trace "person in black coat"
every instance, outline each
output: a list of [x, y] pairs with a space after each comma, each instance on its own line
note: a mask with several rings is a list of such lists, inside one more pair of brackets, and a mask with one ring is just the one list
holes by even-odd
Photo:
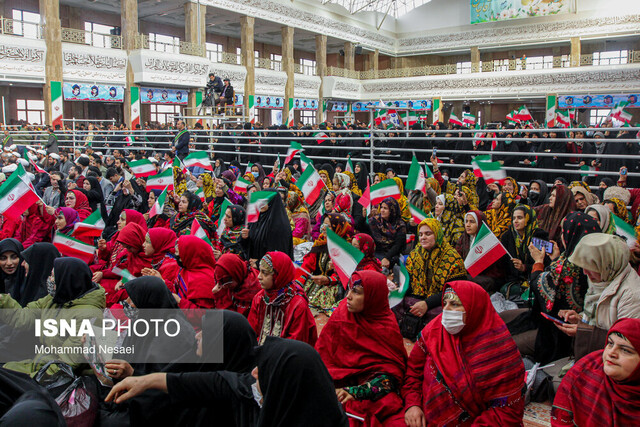
[[189, 153], [190, 134], [183, 120], [179, 120], [177, 124], [178, 134], [174, 137], [171, 149], [181, 160], [185, 158]]

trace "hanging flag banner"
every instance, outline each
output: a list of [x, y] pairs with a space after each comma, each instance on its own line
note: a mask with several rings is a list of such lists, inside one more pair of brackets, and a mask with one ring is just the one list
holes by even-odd
[[627, 102], [627, 108], [640, 108], [640, 102], [638, 102], [639, 94], [606, 94], [604, 95], [564, 95], [558, 97], [558, 108], [562, 109], [573, 108], [613, 108], [613, 106], [621, 102]]

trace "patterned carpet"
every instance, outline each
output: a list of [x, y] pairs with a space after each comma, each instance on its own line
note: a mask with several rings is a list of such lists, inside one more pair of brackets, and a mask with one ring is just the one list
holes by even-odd
[[[550, 417], [551, 405], [548, 403], [531, 403], [525, 407], [524, 422], [524, 427], [545, 427], [550, 426]], [[319, 335], [326, 322], [327, 324], [328, 317], [321, 314], [315, 316], [318, 333]], [[408, 339], [404, 339], [404, 343], [408, 355], [415, 344]]]

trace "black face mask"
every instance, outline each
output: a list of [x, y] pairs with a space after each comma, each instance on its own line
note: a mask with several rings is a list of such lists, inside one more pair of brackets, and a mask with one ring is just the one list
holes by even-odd
[[540, 193], [536, 191], [529, 191], [529, 199], [534, 203], [536, 203], [538, 200], [540, 196]]
[[179, 267], [184, 268], [185, 268], [185, 267], [182, 262], [179, 256], [177, 255], [174, 256], [174, 257]]

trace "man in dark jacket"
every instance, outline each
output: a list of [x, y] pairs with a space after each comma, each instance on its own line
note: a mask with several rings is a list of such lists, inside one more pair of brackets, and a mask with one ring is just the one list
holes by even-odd
[[185, 125], [184, 121], [179, 120], [177, 124], [178, 134], [174, 138], [171, 149], [181, 160], [185, 158], [189, 153], [189, 148], [190, 134]]
[[53, 128], [49, 127], [47, 130], [49, 134], [47, 142], [44, 148], [47, 150], [47, 154], [49, 154], [54, 153], [59, 154], [58, 143], [58, 138], [54, 132]]

